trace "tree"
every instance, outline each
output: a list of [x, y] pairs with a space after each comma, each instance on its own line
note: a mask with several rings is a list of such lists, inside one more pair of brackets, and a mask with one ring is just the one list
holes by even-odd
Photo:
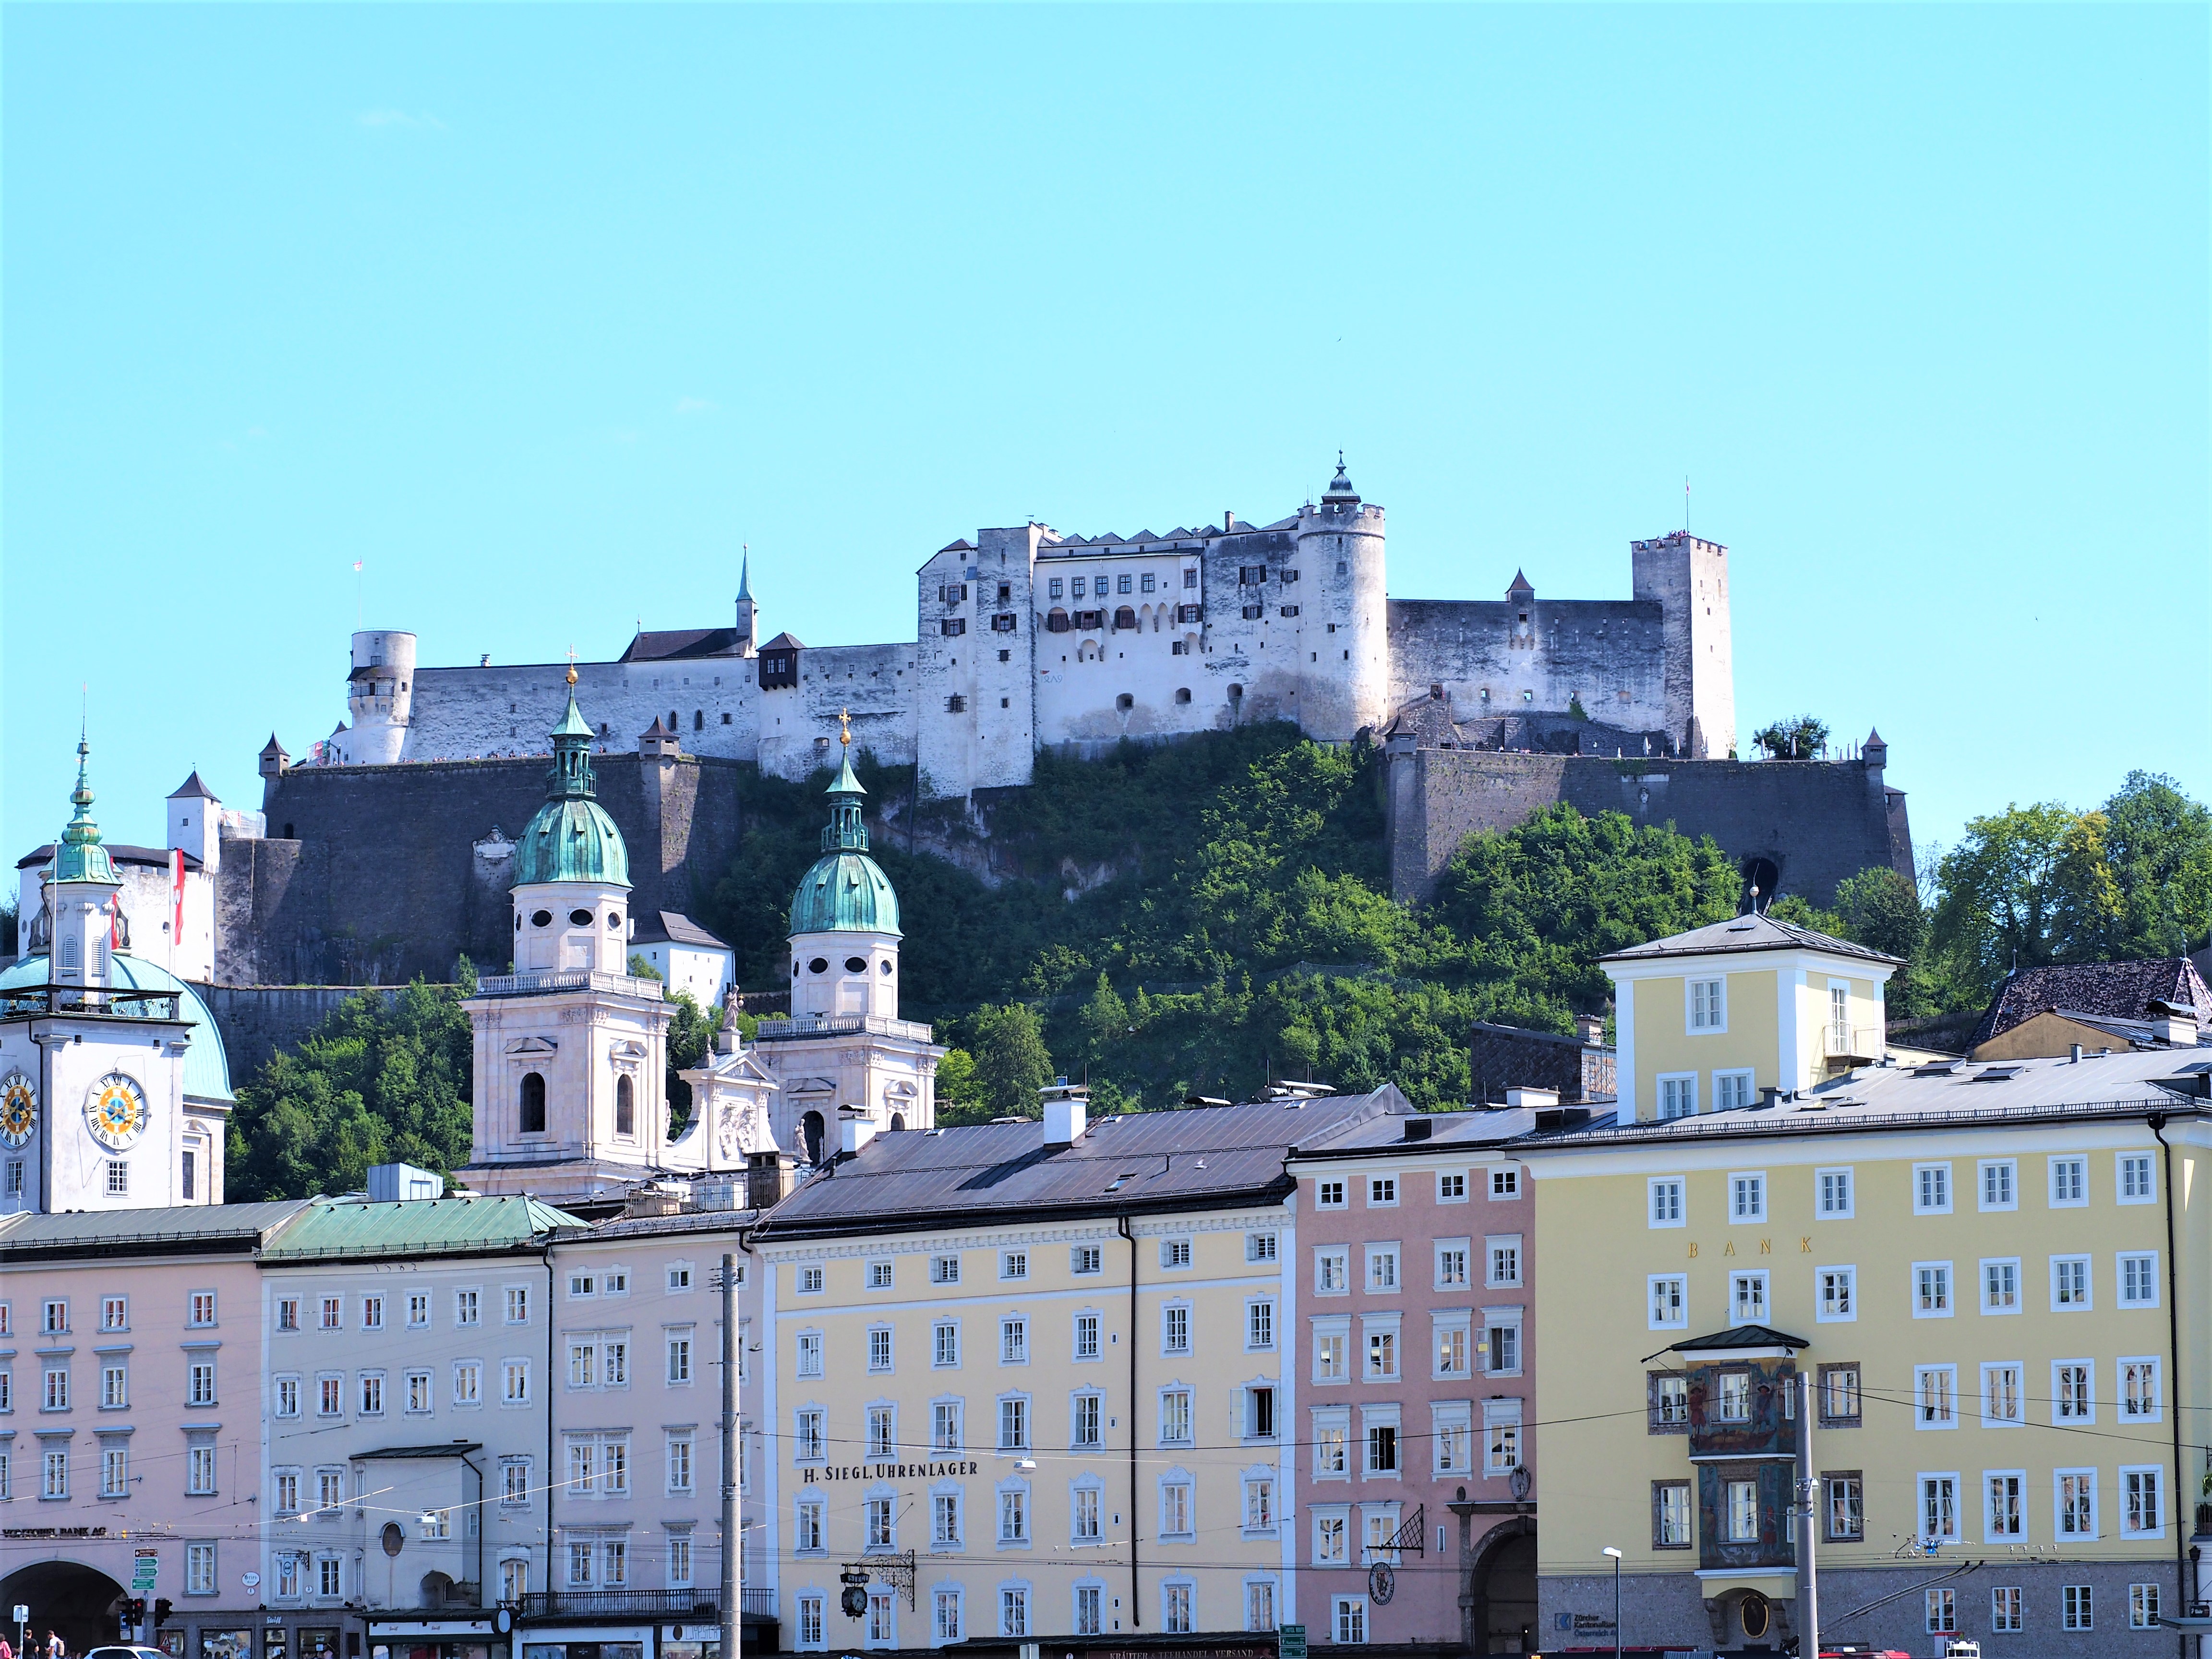
[[2104, 848], [2105, 821], [2100, 813], [2078, 814], [2060, 803], [2046, 802], [1972, 819], [1941, 866], [1942, 894], [1930, 921], [1930, 944], [1948, 958], [1970, 995], [1986, 1000], [2011, 970], [2057, 962], [2094, 960], [2119, 911], [2118, 890]]
[[1874, 866], [1846, 879], [1837, 887], [1833, 908], [1846, 939], [1903, 959], [1915, 960], [1925, 948], [1929, 920], [1914, 883], [1891, 867]]
[[1808, 713], [1791, 719], [1777, 720], [1753, 734], [1753, 741], [1774, 760], [1813, 760], [1824, 750], [1829, 733], [1828, 724]]
[[1084, 1034], [1086, 1056], [1091, 1063], [1103, 1065], [1131, 1031], [1127, 1006], [1113, 988], [1103, 971], [1098, 975], [1094, 992], [1080, 1014], [1079, 1022]]
[[702, 1010], [689, 992], [663, 993], [665, 999], [672, 1005], [670, 1024], [665, 1038], [665, 1085], [671, 1137], [680, 1134], [690, 1121], [693, 1097], [691, 1085], [678, 1075], [682, 1070], [698, 1069], [708, 1056], [722, 1022], [720, 1009]]
[[987, 1005], [976, 1010], [967, 1023], [979, 1097], [976, 1109], [980, 1117], [1042, 1115], [1038, 1091], [1053, 1080], [1054, 1070], [1036, 1013], [1022, 1004], [1011, 1003], [996, 1006]]
[[2104, 806], [2106, 850], [2117, 886], [2118, 912], [2106, 942], [2106, 953], [2119, 959], [2187, 954], [2212, 932], [2212, 811], [2186, 797], [2169, 777], [2135, 770]]
[[295, 1052], [278, 1052], [239, 1090], [227, 1157], [227, 1195], [232, 1202], [291, 1198], [359, 1189], [370, 1165], [402, 1161], [443, 1173], [466, 1161], [471, 1142], [472, 1031], [460, 1001], [474, 991], [474, 973], [464, 958], [460, 986], [432, 986], [419, 980], [395, 991], [368, 989], [345, 1000]]
[[983, 1121], [989, 1115], [984, 1109], [982, 1088], [976, 1073], [975, 1059], [964, 1048], [952, 1047], [940, 1058], [935, 1076], [935, 1108], [938, 1122], [948, 1125]]

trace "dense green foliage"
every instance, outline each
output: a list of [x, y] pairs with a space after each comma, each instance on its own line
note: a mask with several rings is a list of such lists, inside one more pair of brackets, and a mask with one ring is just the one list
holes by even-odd
[[465, 1162], [471, 1149], [471, 1028], [459, 1000], [474, 990], [474, 976], [464, 958], [462, 986], [432, 986], [418, 981], [390, 993], [370, 988], [346, 1000], [297, 1050], [276, 1053], [251, 1081], [240, 1086], [227, 1149], [226, 1196], [232, 1202], [357, 1191], [369, 1166], [397, 1160], [444, 1173]]
[[[1376, 754], [1314, 744], [1275, 725], [1082, 762], [1040, 755], [1034, 787], [993, 798], [977, 826], [961, 808], [916, 807], [911, 770], [856, 763], [875, 816], [872, 850], [899, 890], [904, 933], [902, 1007], [953, 1045], [939, 1070], [939, 1121], [955, 1124], [1037, 1112], [1036, 1090], [1057, 1073], [1088, 1080], [1097, 1107], [1167, 1107], [1191, 1096], [1242, 1098], [1272, 1078], [1324, 1079], [1347, 1091], [1394, 1082], [1424, 1107], [1468, 1098], [1468, 1024], [1480, 1018], [1567, 1032], [1574, 1013], [1604, 1012], [1609, 988], [1595, 963], [1607, 951], [1728, 916], [1739, 903], [1739, 872], [1713, 842], [1555, 805], [1510, 830], [1469, 836], [1422, 908], [1389, 896]], [[1978, 1010], [2010, 964], [2178, 953], [2212, 930], [2212, 816], [2162, 778], [2137, 773], [2097, 811], [2042, 804], [1977, 819], [1942, 861], [1933, 902], [1896, 872], [1870, 868], [1843, 884], [1826, 910], [1785, 896], [1773, 913], [1907, 959], [1889, 1000], [1897, 1017]], [[278, 1054], [240, 1094], [229, 1177], [234, 1198], [347, 1189], [371, 1164], [395, 1158], [446, 1170], [467, 1156], [470, 1028], [453, 989], [419, 986], [352, 999], [295, 1054]], [[758, 990], [781, 988], [788, 898], [819, 847], [826, 775], [799, 786], [765, 777], [748, 784], [748, 823], [732, 868], [700, 900], [699, 915], [737, 949], [739, 981]], [[708, 1053], [719, 1016], [678, 997], [671, 1024], [671, 1116], [681, 1125], [690, 1092], [676, 1074]]]
[[1810, 761], [1825, 749], [1830, 729], [1826, 722], [1808, 714], [1772, 722], [1753, 734], [1752, 742], [1774, 760]]

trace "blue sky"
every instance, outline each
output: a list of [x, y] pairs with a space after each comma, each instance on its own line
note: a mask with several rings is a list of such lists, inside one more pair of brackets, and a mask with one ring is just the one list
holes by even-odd
[[1626, 596], [1628, 540], [1678, 525], [1689, 474], [1694, 528], [1731, 545], [1739, 709], [1745, 727], [1809, 708], [1854, 738], [1878, 723], [1923, 844], [2012, 799], [2098, 800], [2134, 766], [2167, 769], [2208, 798], [2208, 15], [2202, 7], [669, 9], [9, 6], [5, 10], [0, 820], [11, 861], [64, 819], [81, 683], [88, 681], [102, 822], [114, 839], [159, 841], [161, 798], [193, 767], [231, 804], [258, 805], [255, 754], [272, 728], [298, 753], [339, 718], [359, 561], [368, 623], [416, 629], [426, 663], [613, 656], [634, 628], [724, 622], [747, 542], [765, 625], [819, 643], [912, 638], [911, 569], [953, 537], [1033, 515], [1073, 532], [1277, 517], [1322, 487], [1340, 445], [1364, 494], [1389, 508], [1390, 588], [1402, 597], [1495, 597], [1522, 566], [1541, 593]]

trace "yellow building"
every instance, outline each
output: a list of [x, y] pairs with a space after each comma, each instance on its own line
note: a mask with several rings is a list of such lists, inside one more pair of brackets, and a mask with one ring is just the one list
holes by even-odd
[[854, 1125], [848, 1152], [781, 1203], [754, 1237], [773, 1351], [763, 1404], [774, 1448], [756, 1487], [785, 1647], [800, 1650], [936, 1647], [975, 1638], [1067, 1644], [1159, 1638], [1212, 1646], [1223, 1632], [1268, 1632], [1293, 1615], [1298, 1534], [1286, 1515], [1302, 1412], [1289, 1316], [1296, 1293], [1297, 1210], [1285, 1154], [1408, 1106], [1390, 1087], [1372, 1095], [1087, 1119], [1079, 1090], [1048, 1091], [1046, 1121], [872, 1135]]
[[1548, 1285], [1574, 1286], [1571, 1310], [1546, 1310], [1535, 1415], [1546, 1493], [1539, 1548], [1540, 1639], [1549, 1645], [1612, 1645], [1617, 1548], [1626, 1644], [1780, 1647], [1798, 1636], [1800, 1378], [1810, 1379], [1809, 1441], [1822, 1643], [1868, 1642], [1919, 1652], [1955, 1631], [1993, 1655], [2150, 1651], [2157, 1620], [2195, 1597], [2185, 1534], [2203, 1471], [2206, 1210], [2198, 1176], [2212, 1138], [2203, 1061], [2172, 1051], [2009, 1063], [1883, 1064], [1879, 1020], [1889, 959], [1763, 918], [1744, 918], [1608, 958], [1619, 994], [1622, 1111], [1529, 1145], [1536, 1188], [1535, 1255]]

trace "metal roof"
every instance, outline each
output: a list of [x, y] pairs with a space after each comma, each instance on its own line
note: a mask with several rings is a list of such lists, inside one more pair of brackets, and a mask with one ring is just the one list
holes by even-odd
[[1680, 1353], [1778, 1347], [1801, 1350], [1809, 1346], [1808, 1340], [1782, 1333], [1762, 1324], [1745, 1324], [1675, 1344], [1670, 1351]]
[[380, 1449], [349, 1454], [349, 1461], [406, 1461], [459, 1458], [483, 1449], [481, 1442], [459, 1440], [452, 1442]]
[[556, 1228], [583, 1225], [580, 1218], [527, 1195], [456, 1197], [383, 1202], [315, 1200], [302, 1216], [261, 1252], [264, 1262], [277, 1263], [349, 1257], [494, 1253], [543, 1245]]
[[252, 1204], [211, 1205], [49, 1214], [23, 1214], [9, 1218], [0, 1236], [0, 1258], [30, 1253], [65, 1255], [88, 1246], [106, 1246], [109, 1254], [134, 1246], [215, 1244], [226, 1242], [258, 1247], [307, 1206], [307, 1200], [289, 1200]]
[[1537, 1109], [1528, 1107], [1501, 1107], [1374, 1118], [1358, 1123], [1330, 1138], [1325, 1146], [1294, 1147], [1289, 1155], [1291, 1161], [1327, 1158], [1349, 1153], [1405, 1152], [1416, 1155], [1432, 1150], [1492, 1146], [1531, 1133], [1538, 1123]]
[[690, 1210], [672, 1215], [623, 1217], [597, 1224], [578, 1223], [573, 1227], [561, 1229], [556, 1242], [567, 1246], [586, 1242], [623, 1242], [647, 1237], [732, 1231], [751, 1225], [763, 1212], [750, 1209], [735, 1210]]
[[2191, 958], [2185, 957], [2094, 963], [2048, 965], [2021, 969], [2008, 976], [1966, 1041], [1970, 1051], [2039, 1012], [2062, 1012], [2102, 1019], [2144, 1020], [2151, 1000], [2195, 1006], [2199, 1021], [2212, 1024], [2212, 997]]
[[636, 926], [630, 942], [634, 944], [671, 943], [726, 950], [732, 947], [686, 915], [672, 911], [633, 909], [632, 918]]
[[1704, 955], [1805, 949], [1902, 967], [1902, 959], [1765, 915], [1746, 915], [1640, 945], [1600, 957], [1601, 962], [1622, 962]]
[[[198, 990], [154, 963], [128, 953], [118, 952], [110, 957], [110, 981], [115, 987], [179, 996], [179, 1017], [191, 1030], [184, 1059], [184, 1091], [188, 1103], [205, 1103], [228, 1108], [234, 1103], [221, 1032]], [[46, 985], [49, 981], [49, 957], [44, 953], [22, 957], [0, 973], [0, 993]]]
[[774, 1207], [757, 1235], [758, 1241], [957, 1221], [986, 1223], [1036, 1211], [1098, 1214], [1274, 1200], [1290, 1188], [1283, 1164], [1292, 1148], [1322, 1146], [1369, 1120], [1410, 1114], [1412, 1108], [1394, 1085], [1368, 1094], [1117, 1115], [1092, 1120], [1073, 1146], [1048, 1146], [1041, 1121], [878, 1133], [853, 1158], [837, 1162]]

